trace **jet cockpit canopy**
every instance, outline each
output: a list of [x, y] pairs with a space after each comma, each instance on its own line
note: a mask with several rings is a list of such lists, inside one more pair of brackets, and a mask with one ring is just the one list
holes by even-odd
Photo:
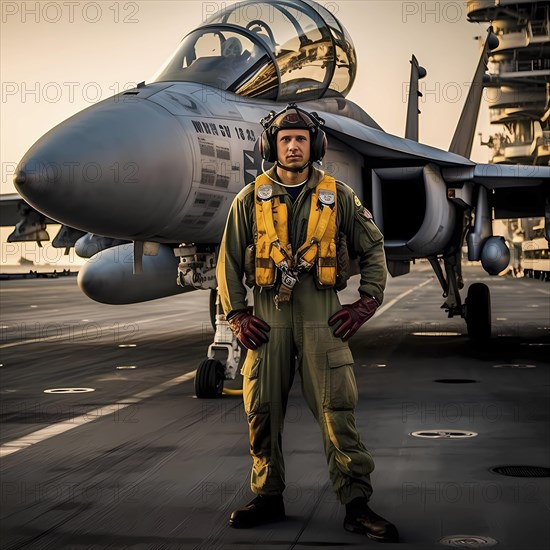
[[356, 58], [354, 46], [347, 31], [327, 9], [311, 0], [280, 0], [272, 2], [258, 2], [246, 0], [227, 7], [207, 19], [205, 23], [185, 37], [176, 52], [161, 71], [155, 81], [189, 81], [202, 83], [245, 96], [282, 101], [310, 100], [333, 96], [345, 96], [352, 87], [356, 73]]

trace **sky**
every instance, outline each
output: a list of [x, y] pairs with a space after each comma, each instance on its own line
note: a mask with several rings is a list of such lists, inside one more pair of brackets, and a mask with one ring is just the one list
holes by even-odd
[[[1, 94], [0, 131], [1, 193], [15, 192], [12, 181], [15, 167], [27, 150], [50, 128], [94, 103], [151, 78], [177, 47], [181, 39], [214, 12], [235, 2], [219, 2], [188, 0], [13, 1], [1, 0], [0, 65]], [[420, 88], [424, 95], [420, 103], [420, 142], [448, 150], [479, 56], [479, 41], [474, 37], [486, 35], [487, 24], [469, 23], [466, 18], [466, 1], [445, 1], [433, 2], [346, 0], [326, 1], [321, 2], [347, 29], [355, 45], [358, 61], [357, 78], [348, 98], [361, 106], [389, 133], [403, 136], [406, 116], [406, 91], [410, 70], [409, 60], [413, 53], [428, 73]], [[486, 101], [484, 96], [477, 129], [487, 138], [490, 131]], [[476, 145], [471, 157], [478, 162], [488, 162], [489, 149]]]

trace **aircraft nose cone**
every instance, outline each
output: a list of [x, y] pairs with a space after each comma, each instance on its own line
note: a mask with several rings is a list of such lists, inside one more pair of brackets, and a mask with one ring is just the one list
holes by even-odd
[[159, 234], [184, 200], [191, 184], [190, 163], [184, 154], [191, 149], [186, 135], [177, 119], [167, 111], [150, 101], [130, 96], [132, 100], [125, 103], [123, 96], [116, 96], [83, 111], [54, 128], [39, 140], [27, 153], [18, 166], [14, 180], [15, 186], [23, 197], [35, 208], [49, 217], [66, 225], [96, 234], [122, 238], [128, 238]]
[[26, 172], [22, 170], [18, 170], [15, 175], [14, 178], [14, 183], [17, 185], [21, 185], [25, 183], [26, 179]]
[[[62, 176], [56, 172], [57, 161], [44, 161], [41, 157], [31, 156], [27, 154], [17, 167], [13, 181], [20, 194], [29, 202], [33, 204], [35, 198], [39, 204], [47, 205], [47, 201], [43, 201], [43, 195], [47, 195], [51, 193], [53, 185], [57, 183], [58, 176]], [[42, 207], [38, 209], [44, 211]]]

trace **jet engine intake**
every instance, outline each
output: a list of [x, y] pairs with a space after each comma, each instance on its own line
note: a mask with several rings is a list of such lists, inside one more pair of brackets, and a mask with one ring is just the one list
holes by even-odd
[[[393, 277], [409, 272], [401, 264], [412, 258], [424, 258], [442, 253], [451, 238], [454, 229], [456, 214], [456, 206], [447, 198], [447, 187], [438, 167], [432, 163], [421, 167], [383, 168], [372, 170], [372, 197], [373, 217], [384, 234], [386, 254], [388, 259], [388, 267]], [[393, 270], [392, 265], [401, 267]]]

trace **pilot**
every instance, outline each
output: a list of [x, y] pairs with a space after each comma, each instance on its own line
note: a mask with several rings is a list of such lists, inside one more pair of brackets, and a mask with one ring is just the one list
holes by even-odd
[[234, 37], [231, 37], [226, 39], [223, 43], [221, 47], [221, 53], [224, 58], [231, 58], [235, 59], [241, 56], [242, 52], [242, 46], [240, 40]]
[[239, 77], [241, 76], [247, 61], [251, 53], [247, 50], [243, 51], [241, 41], [235, 37], [229, 37], [222, 42], [221, 49], [220, 63], [215, 66], [210, 75], [210, 82], [221, 89], [225, 89]]
[[[353, 369], [353, 359], [347, 340], [371, 317], [382, 302], [387, 274], [382, 236], [370, 214], [350, 187], [311, 165], [324, 157], [327, 143], [321, 119], [291, 103], [278, 114], [272, 112], [262, 121], [261, 152], [264, 159], [275, 163], [274, 167], [263, 173], [236, 196], [231, 206], [220, 250], [217, 269], [218, 291], [227, 320], [238, 339], [249, 350], [242, 368], [244, 405], [249, 425], [250, 451], [252, 458], [251, 489], [257, 496], [247, 506], [232, 512], [229, 524], [235, 528], [247, 528], [286, 518], [282, 493], [285, 488], [285, 471], [281, 443], [287, 401], [296, 368], [300, 375], [303, 395], [320, 427], [333, 490], [346, 508], [344, 528], [383, 542], [398, 541], [396, 527], [372, 511], [368, 505], [373, 490], [370, 478], [374, 463], [356, 428], [354, 412], [357, 401], [357, 390]], [[359, 260], [361, 274], [358, 301], [341, 306], [335, 290], [345, 287], [348, 252]], [[253, 289], [254, 301], [253, 311], [247, 307], [243, 277]]]

